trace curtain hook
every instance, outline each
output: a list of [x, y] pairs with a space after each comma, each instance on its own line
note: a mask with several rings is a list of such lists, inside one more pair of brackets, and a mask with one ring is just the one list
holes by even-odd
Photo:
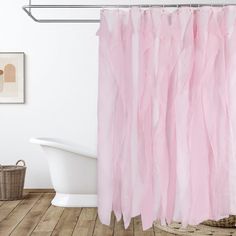
[[139, 6], [139, 11], [141, 12], [142, 7], [140, 3]]
[[211, 10], [213, 10], [213, 3], [211, 3]]
[[164, 14], [165, 8], [164, 10], [165, 5], [163, 3], [162, 7], [162, 11]]

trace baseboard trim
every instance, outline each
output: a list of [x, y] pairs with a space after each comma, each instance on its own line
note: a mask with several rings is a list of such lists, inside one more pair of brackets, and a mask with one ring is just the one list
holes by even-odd
[[45, 189], [46, 188], [42, 189], [35, 189], [29, 188], [31, 189], [24, 189], [24, 193], [55, 193], [55, 190], [51, 188]]

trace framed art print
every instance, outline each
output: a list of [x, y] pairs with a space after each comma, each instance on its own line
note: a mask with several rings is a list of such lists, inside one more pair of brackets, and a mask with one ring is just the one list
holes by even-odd
[[0, 103], [24, 103], [24, 65], [25, 61], [24, 58], [25, 56], [23, 52], [0, 52]]

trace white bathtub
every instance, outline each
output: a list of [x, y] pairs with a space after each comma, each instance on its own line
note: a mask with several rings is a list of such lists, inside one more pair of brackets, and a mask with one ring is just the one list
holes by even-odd
[[52, 183], [55, 190], [56, 194], [53, 200], [52, 199], [52, 204], [56, 206], [67, 207], [93, 207], [97, 206], [96, 173], [96, 165], [97, 161], [95, 152], [93, 153], [87, 150], [83, 147], [81, 147], [69, 144], [57, 139], [41, 138], [32, 138], [29, 142], [40, 145], [43, 149], [46, 155], [48, 161]]

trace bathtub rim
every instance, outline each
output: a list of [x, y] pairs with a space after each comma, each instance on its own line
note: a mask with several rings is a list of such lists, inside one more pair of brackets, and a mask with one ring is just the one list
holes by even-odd
[[29, 139], [30, 143], [34, 144], [38, 144], [38, 145], [50, 147], [73, 153], [78, 154], [78, 155], [94, 159], [98, 160], [96, 154], [93, 153], [80, 146], [81, 147], [75, 147], [62, 142], [57, 139], [51, 138], [42, 137], [36, 138], [34, 137]]

